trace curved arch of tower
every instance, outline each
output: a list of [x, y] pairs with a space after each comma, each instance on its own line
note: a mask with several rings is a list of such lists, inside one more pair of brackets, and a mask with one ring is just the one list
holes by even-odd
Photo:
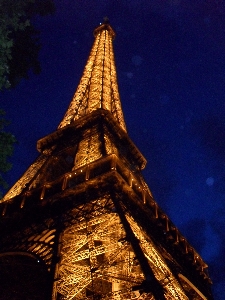
[[[39, 140], [36, 147], [41, 154], [2, 199], [0, 205], [0, 264], [15, 256], [15, 261], [35, 265], [34, 270], [39, 270], [40, 263], [45, 270], [51, 295], [45, 297], [50, 300], [103, 299], [146, 299], [150, 300], [173, 299], [212, 299], [210, 279], [207, 272], [207, 266], [200, 256], [157, 204], [140, 172], [146, 166], [146, 160], [127, 134], [118, 89], [113, 47], [114, 31], [107, 22], [94, 29], [94, 42], [78, 87], [66, 112], [56, 131]], [[5, 299], [10, 299], [14, 290], [14, 299], [23, 299], [16, 296], [20, 284], [16, 284], [7, 295], [7, 285], [4, 291]], [[34, 298], [38, 290], [30, 288]], [[19, 292], [25, 298], [25, 290]], [[35, 273], [42, 274], [42, 270]]]

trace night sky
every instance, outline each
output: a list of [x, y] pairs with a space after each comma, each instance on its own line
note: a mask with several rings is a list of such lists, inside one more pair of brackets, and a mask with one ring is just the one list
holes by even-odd
[[6, 178], [11, 186], [18, 179], [37, 156], [36, 141], [55, 130], [63, 117], [78, 84], [93, 42], [93, 30], [107, 15], [117, 35], [114, 44], [118, 81], [122, 105], [129, 136], [145, 156], [148, 162], [144, 176], [156, 200], [161, 207], [208, 264], [210, 275], [214, 283], [213, 289], [215, 300], [225, 300], [225, 100], [225, 2], [221, 0], [130, 0], [111, 1], [101, 0], [97, 1], [85, 0], [56, 0], [56, 13], [51, 16], [36, 18], [36, 26], [41, 32], [41, 44], [40, 59], [42, 70], [40, 75], [31, 75], [29, 80], [24, 80], [13, 90], [2, 93], [0, 105], [6, 112], [11, 124], [8, 128], [18, 140], [12, 160], [13, 168], [8, 174]]

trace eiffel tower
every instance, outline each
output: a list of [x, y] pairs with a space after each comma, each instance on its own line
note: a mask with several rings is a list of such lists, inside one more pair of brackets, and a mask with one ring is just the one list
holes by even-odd
[[57, 130], [37, 141], [39, 156], [24, 174], [6, 194], [0, 204], [0, 276], [1, 280], [0, 291], [0, 299], [46, 300], [79, 299], [137, 299], [141, 300], [182, 299], [212, 299], [210, 279], [207, 272], [207, 266], [200, 256], [157, 204], [140, 172], [146, 166], [146, 160], [127, 134], [118, 89], [113, 47], [114, 31], [107, 20], [94, 30], [94, 42], [79, 84], [68, 109]]

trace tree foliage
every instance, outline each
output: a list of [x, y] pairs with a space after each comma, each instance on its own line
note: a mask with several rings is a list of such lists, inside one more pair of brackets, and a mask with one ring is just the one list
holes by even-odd
[[[6, 131], [5, 130], [5, 126], [6, 126], [10, 123], [5, 119], [4, 114], [5, 114], [3, 110], [0, 110], [0, 188], [1, 186], [5, 190], [8, 186], [6, 182], [3, 177], [3, 174], [10, 170], [12, 166], [12, 164], [8, 161], [9, 157], [11, 157], [13, 153], [13, 148], [14, 144], [16, 141], [15, 137], [10, 133]], [[0, 192], [0, 197], [1, 195], [1, 190]]]
[[[38, 57], [40, 48], [39, 33], [34, 24], [34, 18], [39, 15], [42, 16], [50, 14], [54, 12], [54, 5], [53, 0], [0, 0], [0, 90], [12, 88], [18, 84], [22, 78], [29, 78], [29, 73], [31, 69], [36, 74], [40, 73], [41, 69]], [[9, 160], [13, 153], [13, 147], [16, 140], [14, 136], [9, 132], [5, 131], [5, 126], [7, 126], [9, 122], [5, 119], [4, 111], [0, 109], [0, 196], [2, 190], [7, 188], [7, 184], [3, 177], [6, 172], [10, 170], [12, 166]]]
[[54, 5], [52, 0], [0, 0], [0, 90], [6, 88], [15, 87], [18, 82], [23, 78], [29, 78], [29, 71], [31, 70], [36, 74], [41, 72], [40, 64], [38, 60], [38, 56], [40, 48], [39, 35], [39, 31], [35, 29], [33, 22], [35, 16], [39, 15], [43, 16], [54, 12]]

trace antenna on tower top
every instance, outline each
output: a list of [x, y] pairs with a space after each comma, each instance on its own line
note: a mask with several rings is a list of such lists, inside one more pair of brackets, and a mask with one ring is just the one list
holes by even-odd
[[106, 15], [103, 19], [103, 23], [105, 24], [109, 24], [109, 19]]

